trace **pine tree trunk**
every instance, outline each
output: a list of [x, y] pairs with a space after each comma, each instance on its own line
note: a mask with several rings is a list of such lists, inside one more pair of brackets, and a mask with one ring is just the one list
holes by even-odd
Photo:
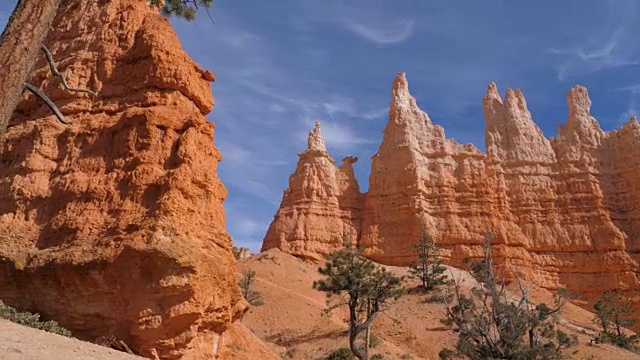
[[[368, 360], [369, 358], [370, 337], [370, 336], [370, 326], [366, 328], [365, 339], [365, 360]], [[367, 315], [371, 314], [370, 313], [370, 303], [368, 300], [367, 305]]]
[[358, 327], [356, 311], [357, 304], [357, 300], [350, 299], [349, 304], [349, 311], [350, 315], [349, 324], [349, 342], [350, 348], [353, 354], [360, 360], [367, 360], [364, 353], [360, 351], [357, 345], [357, 337], [359, 333], [357, 330]]
[[0, 39], [0, 138], [4, 135], [10, 118], [18, 103], [24, 88], [23, 84], [27, 79], [34, 67], [40, 53], [40, 47], [47, 35], [62, 0], [19, 0]]

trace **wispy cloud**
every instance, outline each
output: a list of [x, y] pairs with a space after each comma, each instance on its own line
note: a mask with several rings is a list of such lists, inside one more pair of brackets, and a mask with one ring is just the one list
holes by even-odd
[[235, 220], [230, 228], [237, 236], [245, 237], [250, 236], [256, 235], [257, 231], [261, 228], [260, 224], [255, 220], [251, 218], [243, 216], [235, 217]]
[[389, 111], [389, 107], [381, 107], [383, 108], [373, 109], [365, 112], [359, 115], [364, 119], [367, 120], [378, 120], [387, 116]]
[[562, 62], [556, 67], [558, 79], [562, 81], [574, 77], [625, 66], [640, 64], [640, 48], [637, 42], [636, 35], [638, 30], [637, 23], [637, 17], [638, 5], [636, 1], [630, 0], [617, 1], [609, 0], [608, 5], [608, 19], [601, 28], [596, 30], [584, 43], [564, 48], [548, 48], [546, 52], [558, 56]]
[[628, 92], [629, 94], [629, 100], [628, 105], [626, 111], [621, 114], [620, 115], [617, 120], [617, 125], [623, 125], [628, 121], [631, 116], [640, 116], [640, 109], [638, 106], [638, 99], [640, 96], [640, 85], [633, 85], [616, 89], [614, 90]]
[[[366, 144], [372, 144], [377, 142], [367, 137], [367, 134], [358, 134], [352, 127], [345, 123], [336, 121], [320, 121], [324, 140], [329, 151], [339, 151], [346, 154], [331, 154], [336, 156], [343, 155], [348, 155], [347, 152], [352, 152], [360, 146]], [[310, 118], [306, 118], [304, 122], [305, 126], [300, 128], [297, 133], [297, 144], [307, 144], [308, 132], [314, 125], [316, 119]]]
[[255, 211], [250, 206], [242, 205], [227, 206], [227, 212], [233, 215], [228, 223], [227, 228], [233, 238], [235, 246], [248, 247], [253, 252], [257, 252], [261, 246], [262, 239], [263, 239], [269, 224], [269, 217], [257, 215]]
[[369, 41], [382, 45], [395, 44], [400, 43], [410, 38], [414, 29], [414, 20], [400, 20], [376, 22], [376, 24], [367, 24], [349, 19], [346, 18], [341, 21], [344, 26], [353, 33]]
[[355, 115], [356, 111], [354, 101], [352, 98], [345, 96], [341, 96], [334, 94], [329, 96], [329, 97], [322, 105], [326, 114], [332, 117], [337, 114], [344, 113], [342, 114]]
[[217, 147], [221, 150], [224, 162], [233, 165], [239, 165], [245, 163], [249, 160], [251, 156], [251, 152], [243, 147], [239, 143], [226, 140], [217, 140], [216, 143]]

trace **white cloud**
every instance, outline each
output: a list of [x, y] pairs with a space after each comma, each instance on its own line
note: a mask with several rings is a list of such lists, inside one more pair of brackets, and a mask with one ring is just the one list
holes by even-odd
[[635, 107], [635, 102], [631, 103], [630, 104], [628, 110], [621, 114], [618, 121], [618, 125], [622, 125], [626, 124], [631, 117], [636, 116], [640, 116], [640, 110]]
[[638, 107], [637, 100], [640, 95], [640, 86], [635, 86], [627, 87], [630, 93], [630, 99], [626, 111], [619, 116], [618, 121], [618, 125], [623, 125], [628, 121], [630, 117], [640, 115], [640, 110]]
[[224, 140], [219, 140], [215, 142], [217, 146], [222, 153], [222, 161], [229, 164], [231, 166], [241, 166], [247, 162], [251, 156], [251, 153], [246, 149], [237, 143]]
[[640, 97], [640, 84], [632, 84], [632, 85], [621, 87], [611, 89], [611, 91], [628, 93], [629, 99], [628, 103], [627, 108], [624, 112], [619, 115], [615, 121], [617, 125], [624, 125], [628, 121], [630, 117], [635, 116], [640, 116], [640, 109], [638, 105], [638, 100]]
[[634, 94], [640, 94], [640, 84], [636, 84], [628, 86], [612, 89], [615, 91], [628, 91]]
[[389, 109], [388, 107], [383, 107], [385, 108], [382, 108], [371, 110], [365, 112], [360, 115], [363, 119], [370, 120], [375, 120], [386, 117], [388, 115]]
[[[377, 143], [375, 141], [359, 135], [349, 126], [344, 123], [340, 123], [335, 121], [324, 121], [320, 120], [323, 137], [326, 145], [330, 152], [333, 150], [344, 152], [348, 152], [356, 150], [357, 147], [364, 144]], [[297, 142], [306, 146], [309, 131], [314, 125], [316, 119], [306, 118], [304, 122], [305, 127], [298, 131]]]
[[249, 50], [257, 46], [262, 43], [263, 39], [259, 36], [248, 32], [238, 31], [224, 33], [226, 36], [220, 37], [221, 41], [235, 48], [245, 50]]
[[240, 175], [235, 182], [236, 179], [230, 179], [225, 185], [235, 188], [242, 191], [246, 194], [251, 195], [257, 198], [265, 201], [277, 207], [279, 206], [281, 198], [281, 190], [275, 190], [264, 182], [256, 179], [243, 178]]
[[556, 67], [558, 79], [562, 81], [569, 78], [624, 66], [640, 64], [640, 48], [637, 42], [636, 36], [638, 29], [636, 12], [638, 8], [636, 1], [624, 1], [609, 1], [608, 11], [609, 9], [608, 19], [602, 27], [598, 29], [582, 44], [561, 49], [555, 48], [548, 48], [546, 52], [556, 55], [561, 58], [561, 63]]
[[412, 35], [414, 27], [414, 20], [399, 20], [383, 22], [376, 22], [376, 24], [367, 24], [346, 18], [342, 20], [342, 24], [349, 30], [365, 39], [375, 43], [383, 45], [400, 43], [406, 40]]
[[354, 100], [348, 97], [334, 94], [330, 95], [328, 99], [322, 103], [322, 107], [323, 107], [326, 114], [332, 117], [337, 114], [343, 113], [347, 115], [352, 116], [356, 113], [355, 108]]
[[268, 219], [257, 218], [246, 216], [247, 210], [243, 209], [230, 207], [228, 212], [233, 215], [228, 217], [227, 226], [228, 231], [233, 236], [234, 245], [241, 247], [248, 247], [252, 253], [259, 252], [263, 238], [269, 225]]
[[275, 112], [281, 113], [286, 111], [286, 109], [282, 106], [278, 104], [272, 104], [270, 107], [271, 110]]
[[257, 221], [253, 219], [247, 217], [241, 216], [235, 216], [231, 222], [230, 220], [229, 227], [234, 233], [239, 236], [248, 236], [257, 235], [262, 228], [261, 224]]

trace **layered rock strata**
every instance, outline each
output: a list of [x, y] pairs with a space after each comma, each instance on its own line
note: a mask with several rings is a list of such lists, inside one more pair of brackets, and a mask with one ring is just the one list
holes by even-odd
[[214, 124], [204, 119], [214, 105], [209, 82], [214, 78], [186, 55], [168, 20], [142, 0], [64, 1], [46, 43], [72, 87], [94, 89], [99, 96], [64, 91], [58, 78], [52, 76], [43, 55], [29, 81], [45, 91], [72, 124], [61, 125], [46, 106], [29, 94], [24, 96], [0, 145], [0, 299], [13, 306], [38, 312], [61, 323], [80, 338], [91, 340], [103, 336], [115, 336], [144, 357], [168, 359], [213, 359], [228, 327], [246, 311], [247, 305], [235, 283], [232, 244], [226, 230], [223, 203], [228, 193], [215, 172], [222, 156], [213, 144]]
[[360, 225], [360, 212], [362, 204], [362, 198], [352, 165], [359, 159], [349, 156], [344, 158], [341, 166], [334, 165], [335, 161], [329, 156], [322, 136], [320, 123], [316, 121], [314, 129], [309, 132], [307, 151], [298, 154], [299, 158], [295, 172], [289, 177], [289, 188], [285, 190], [280, 207], [268, 230], [262, 246], [262, 252], [271, 248], [277, 248], [299, 257], [311, 260], [321, 260], [323, 256], [343, 247], [347, 241], [356, 242]]
[[[585, 87], [575, 86], [567, 94], [569, 113], [567, 122], [561, 126], [557, 137], [548, 140], [532, 119], [522, 92], [508, 88], [503, 100], [495, 84], [490, 84], [483, 101], [486, 126], [486, 154], [469, 144], [463, 145], [445, 137], [443, 128], [434, 124], [410, 94], [404, 73], [399, 73], [393, 84], [388, 123], [379, 150], [372, 158], [372, 168], [361, 211], [352, 216], [362, 218], [358, 232], [358, 242], [365, 250], [366, 255], [382, 263], [405, 266], [416, 259], [411, 247], [419, 240], [422, 229], [428, 231], [434, 240], [445, 247], [449, 263], [460, 267], [466, 258], [478, 258], [485, 233], [494, 232], [495, 255], [500, 266], [551, 289], [565, 286], [581, 292], [589, 300], [607, 289], [620, 288], [635, 292], [640, 286], [637, 275], [640, 241], [640, 149], [640, 124], [634, 119], [617, 131], [604, 132], [590, 113], [591, 102]], [[327, 242], [330, 236], [320, 237], [316, 234], [313, 239], [297, 237], [298, 246]], [[266, 238], [288, 238], [287, 229], [270, 229]], [[314, 227], [313, 219], [298, 219], [297, 227]], [[323, 211], [334, 209], [327, 205], [315, 204]], [[279, 246], [283, 251], [290, 252], [286, 246]]]

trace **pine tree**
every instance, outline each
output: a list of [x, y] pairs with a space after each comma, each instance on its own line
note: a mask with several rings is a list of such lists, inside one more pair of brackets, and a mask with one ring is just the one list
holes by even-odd
[[446, 318], [441, 321], [448, 325], [455, 325], [458, 329], [459, 335], [455, 350], [445, 348], [440, 353], [440, 359], [464, 358], [473, 360], [496, 359], [523, 359], [540, 360], [561, 359], [563, 350], [577, 343], [577, 339], [557, 329], [557, 314], [568, 300], [568, 291], [559, 291], [554, 297], [554, 306], [550, 307], [543, 303], [534, 305], [529, 297], [530, 287], [526, 287], [516, 276], [519, 293], [517, 298], [511, 298], [507, 293], [505, 281], [499, 279], [494, 273], [490, 242], [492, 235], [488, 234], [483, 245], [483, 259], [472, 266], [470, 274], [479, 283], [468, 293], [463, 292], [459, 280], [454, 287], [454, 304], [446, 304]]
[[159, 7], [162, 6], [162, 13], [166, 16], [175, 16], [190, 21], [195, 19], [197, 11], [202, 7], [208, 12], [208, 8], [212, 6], [213, 0], [150, 0], [151, 5]]
[[426, 291], [432, 290], [435, 286], [447, 284], [447, 275], [443, 273], [446, 271], [446, 267], [442, 265], [442, 262], [440, 254], [441, 249], [436, 244], [432, 242], [428, 233], [423, 229], [421, 240], [418, 243], [414, 245], [414, 250], [418, 258], [418, 261], [411, 264], [409, 268], [410, 277], [415, 278], [420, 280], [422, 284], [422, 288]]
[[238, 284], [242, 291], [244, 297], [250, 305], [255, 306], [263, 305], [261, 294], [260, 292], [252, 290], [252, 284], [254, 283], [257, 273], [252, 270], [248, 270], [243, 273], [243, 277]]
[[402, 278], [394, 276], [383, 267], [377, 265], [363, 256], [359, 250], [351, 248], [347, 241], [347, 248], [336, 252], [330, 255], [325, 265], [317, 270], [326, 278], [314, 282], [312, 287], [326, 293], [329, 300], [339, 299], [324, 311], [328, 313], [341, 305], [348, 305], [349, 311], [349, 342], [351, 351], [359, 360], [368, 360], [368, 353], [365, 346], [364, 352], [356, 343], [356, 339], [361, 332], [368, 329], [378, 314], [386, 309], [391, 300], [398, 299], [403, 293]]
[[637, 323], [637, 318], [634, 317], [634, 310], [632, 301], [621, 294], [618, 289], [609, 291], [604, 291], [602, 299], [597, 301], [594, 305], [595, 315], [592, 321], [602, 327], [602, 330], [596, 338], [597, 341], [611, 342], [621, 347], [629, 349], [633, 349], [637, 344], [640, 339], [637, 334], [627, 335], [622, 328], [633, 326]]

